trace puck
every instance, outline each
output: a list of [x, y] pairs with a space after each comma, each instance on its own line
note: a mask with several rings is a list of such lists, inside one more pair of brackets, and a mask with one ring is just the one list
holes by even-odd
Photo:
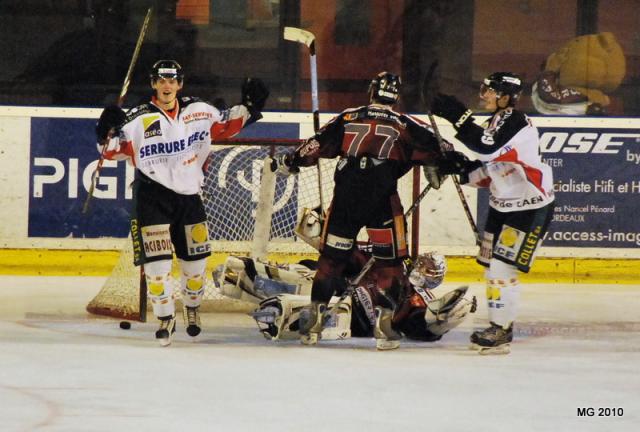
[[131, 323], [127, 321], [121, 321], [119, 324], [120, 328], [123, 329], [127, 330], [131, 328]]

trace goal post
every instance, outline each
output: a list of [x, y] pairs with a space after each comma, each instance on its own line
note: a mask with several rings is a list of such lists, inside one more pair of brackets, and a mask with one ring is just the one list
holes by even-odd
[[[316, 167], [301, 168], [300, 174], [289, 176], [277, 175], [270, 170], [269, 157], [291, 151], [303, 141], [292, 139], [275, 139], [238, 138], [212, 144], [202, 191], [213, 255], [208, 261], [205, 294], [201, 308], [203, 312], [244, 310], [247, 306], [238, 300], [226, 298], [220, 294], [212, 277], [212, 270], [224, 262], [228, 255], [251, 256], [258, 259], [288, 262], [316, 256], [318, 252], [297, 236], [294, 231], [305, 208], [312, 209], [320, 206], [320, 189], [328, 204], [333, 194], [333, 173], [337, 161], [333, 159], [321, 159], [319, 164], [323, 184], [319, 184]], [[140, 271], [133, 264], [131, 239], [127, 239], [116, 266], [100, 291], [86, 308], [92, 313], [135, 320], [144, 316], [146, 297], [140, 289]], [[401, 198], [406, 208], [410, 207], [414, 194], [413, 189], [414, 175], [409, 173], [400, 180]], [[179, 300], [179, 271], [175, 269], [173, 275], [175, 296]], [[410, 238], [416, 238], [417, 223], [408, 220]], [[360, 239], [367, 239], [364, 229]]]

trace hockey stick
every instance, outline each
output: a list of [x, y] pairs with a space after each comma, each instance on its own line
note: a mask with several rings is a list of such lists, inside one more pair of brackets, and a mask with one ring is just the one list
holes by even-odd
[[[458, 195], [466, 216], [475, 236], [476, 245], [480, 245], [480, 237], [478, 229], [465, 197], [458, 179], [453, 174], [451, 177], [453, 181]], [[431, 111], [427, 111], [427, 114], [440, 148], [443, 153], [445, 150], [445, 144], [441, 135], [438, 128], [433, 115]]]
[[[442, 152], [446, 151], [447, 146], [444, 142], [434, 118], [434, 117], [429, 108], [431, 88], [437, 88], [437, 77], [434, 81], [435, 72], [438, 66], [438, 62], [436, 59], [430, 66], [423, 80], [421, 92], [421, 99], [422, 103], [426, 109], [429, 120], [440, 149]], [[454, 184], [467, 218], [475, 236], [476, 244], [480, 245], [480, 238], [478, 229], [458, 180], [455, 176], [451, 176], [453, 180]]]
[[[144, 19], [128, 69], [116, 104], [121, 108], [128, 90], [132, 74], [139, 55], [140, 51], [149, 23], [152, 11], [152, 8], [149, 8]], [[100, 172], [104, 163], [107, 146], [110, 137], [107, 137], [103, 145], [103, 148], [97, 165], [92, 175], [92, 182], [82, 209], [82, 213], [86, 214], [87, 211], [98, 181]]]
[[[312, 112], [314, 132], [317, 133], [319, 129], [319, 108], [318, 91], [317, 68], [316, 60], [315, 39], [314, 34], [306, 30], [294, 27], [285, 27], [283, 34], [284, 39], [290, 41], [304, 44], [308, 47], [310, 59], [311, 89]], [[322, 178], [320, 164], [318, 160], [317, 170], [320, 205], [320, 210], [319, 215], [323, 218], [324, 203], [322, 185]]]

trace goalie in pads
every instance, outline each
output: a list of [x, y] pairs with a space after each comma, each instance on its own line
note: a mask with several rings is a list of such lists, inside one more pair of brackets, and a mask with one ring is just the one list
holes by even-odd
[[[468, 314], [475, 311], [475, 298], [467, 298], [467, 287], [461, 287], [438, 296], [431, 291], [440, 285], [446, 271], [446, 264], [443, 256], [436, 253], [421, 254], [414, 262], [409, 262], [404, 266], [406, 283], [400, 288], [383, 291], [377, 283], [379, 275], [375, 267], [369, 269], [357, 284], [348, 286], [348, 277], [360, 272], [370, 255], [359, 247], [353, 254], [348, 265], [345, 286], [349, 293], [343, 301], [334, 296], [329, 303], [329, 308], [336, 308], [335, 312], [329, 313], [322, 332], [322, 339], [344, 339], [350, 337], [376, 337], [377, 348], [382, 350], [398, 348], [401, 337], [428, 342], [438, 341], [447, 332], [461, 323]], [[300, 327], [305, 325], [310, 317], [309, 298], [314, 273], [314, 261], [306, 260], [302, 264], [280, 265], [231, 256], [227, 260], [223, 273], [218, 276], [226, 295], [260, 303], [258, 309], [252, 314], [264, 336], [272, 340], [297, 338]], [[380, 313], [380, 309], [393, 310], [387, 317]]]

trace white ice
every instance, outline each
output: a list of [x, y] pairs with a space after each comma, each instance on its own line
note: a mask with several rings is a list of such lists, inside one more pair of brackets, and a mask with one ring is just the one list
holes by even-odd
[[[304, 347], [293, 341], [276, 343], [263, 339], [251, 318], [241, 314], [207, 314], [199, 343], [189, 342], [181, 324], [174, 344], [162, 349], [152, 337], [157, 323], [133, 323], [132, 330], [119, 330], [118, 320], [89, 315], [83, 308], [104, 282], [104, 278], [36, 277], [0, 277], [0, 431], [279, 431], [607, 431], [640, 431], [640, 285], [525, 285], [512, 353], [504, 356], [481, 356], [466, 348], [471, 329], [487, 325], [482, 284], [472, 284], [471, 291], [479, 298], [480, 308], [462, 327], [446, 335], [442, 341], [433, 344], [404, 342], [398, 351], [376, 352], [372, 339], [324, 342], [317, 347]], [[616, 417], [599, 416], [598, 408], [616, 408]], [[578, 416], [578, 408], [595, 408], [595, 416]]]

